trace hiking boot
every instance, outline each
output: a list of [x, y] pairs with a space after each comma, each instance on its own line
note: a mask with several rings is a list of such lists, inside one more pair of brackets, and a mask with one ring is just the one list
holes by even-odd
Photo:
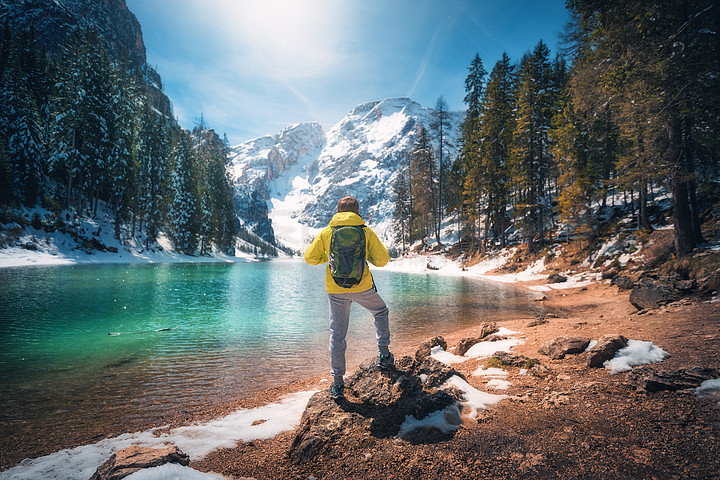
[[388, 355], [380, 355], [380, 356], [377, 362], [377, 367], [381, 370], [386, 370], [393, 366], [394, 366], [394, 357], [392, 353], [388, 353]]
[[333, 399], [340, 399], [344, 398], [344, 385], [342, 384], [333, 384], [330, 391], [330, 394]]

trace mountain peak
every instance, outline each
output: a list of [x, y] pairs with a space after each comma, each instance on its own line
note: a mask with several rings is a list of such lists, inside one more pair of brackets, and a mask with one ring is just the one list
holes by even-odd
[[[395, 97], [360, 104], [325, 134], [316, 122], [290, 125], [277, 134], [258, 138], [232, 148], [231, 176], [237, 180], [236, 194], [238, 199], [260, 194], [267, 202], [273, 229], [277, 238], [288, 246], [300, 250], [314, 235], [318, 229], [327, 225], [339, 199], [346, 195], [354, 195], [360, 202], [362, 216], [384, 241], [392, 245], [393, 182], [403, 168], [416, 139], [419, 124], [428, 129], [432, 121], [432, 109], [423, 106], [407, 97]], [[453, 115], [447, 138], [452, 141], [458, 135], [461, 115]], [[454, 147], [446, 153], [454, 156]]]

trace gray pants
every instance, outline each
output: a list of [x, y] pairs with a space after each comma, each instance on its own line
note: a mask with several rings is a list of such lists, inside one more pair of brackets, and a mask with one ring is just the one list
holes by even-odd
[[375, 288], [362, 292], [333, 294], [329, 293], [330, 319], [330, 333], [329, 349], [331, 368], [331, 373], [336, 383], [342, 383], [342, 377], [345, 373], [346, 366], [345, 353], [347, 345], [346, 336], [348, 329], [351, 304], [354, 302], [366, 309], [373, 315], [377, 342], [380, 353], [386, 356], [389, 352], [388, 346], [390, 342], [390, 337], [388, 308], [384, 301], [377, 292]]

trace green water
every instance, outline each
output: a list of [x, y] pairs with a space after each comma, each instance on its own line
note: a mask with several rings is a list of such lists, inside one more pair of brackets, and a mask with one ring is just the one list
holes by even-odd
[[[271, 261], [229, 264], [95, 265], [91, 266], [0, 268], [0, 438], [16, 435], [36, 435], [53, 427], [97, 430], [97, 425], [143, 426], [182, 412], [193, 414], [215, 405], [298, 379], [327, 372], [328, 307], [324, 286], [324, 269], [299, 262]], [[487, 321], [537, 313], [530, 294], [512, 287], [471, 279], [430, 275], [394, 273], [374, 270], [378, 289], [391, 309], [392, 349], [412, 346], [429, 337]], [[356, 364], [376, 354], [372, 319], [360, 308], [354, 306], [348, 340], [348, 364]]]

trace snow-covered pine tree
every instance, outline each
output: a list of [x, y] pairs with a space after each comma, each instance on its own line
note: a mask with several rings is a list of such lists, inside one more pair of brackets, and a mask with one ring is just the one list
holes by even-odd
[[177, 129], [174, 133], [172, 152], [173, 161], [170, 176], [170, 191], [172, 198], [169, 205], [166, 224], [169, 230], [169, 234], [176, 249], [186, 254], [193, 254], [197, 251], [198, 235], [198, 216], [199, 202], [197, 192], [196, 157], [190, 136], [187, 132]]

